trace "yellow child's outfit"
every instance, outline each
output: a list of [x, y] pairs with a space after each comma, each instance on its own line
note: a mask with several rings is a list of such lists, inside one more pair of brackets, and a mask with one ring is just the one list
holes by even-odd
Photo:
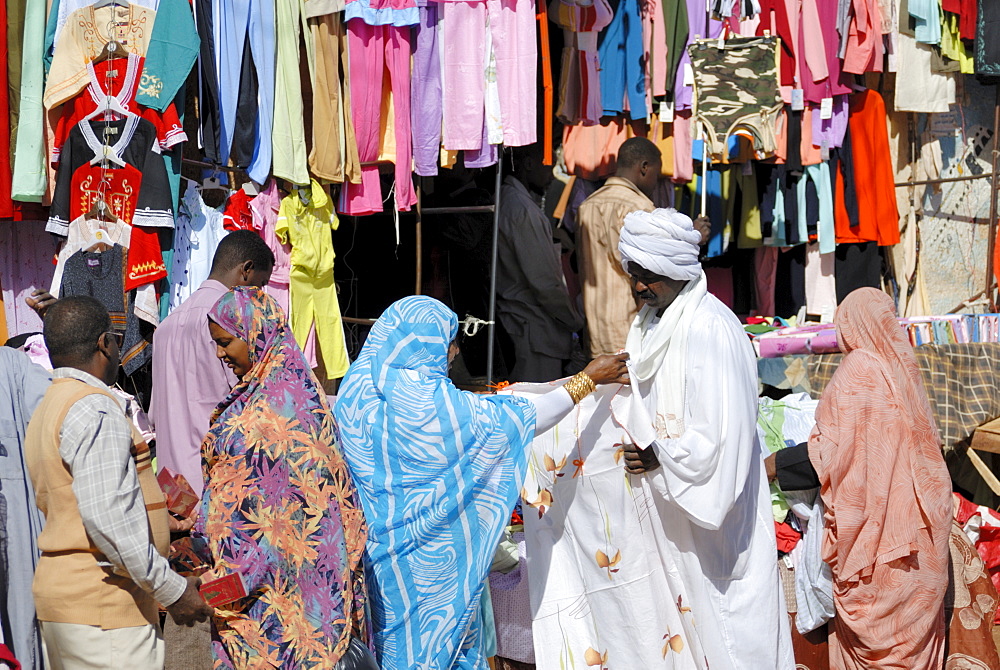
[[295, 190], [281, 201], [275, 232], [281, 242], [291, 245], [290, 296], [290, 320], [293, 334], [300, 346], [305, 346], [311, 327], [315, 323], [317, 346], [324, 362], [328, 379], [339, 378], [346, 374], [349, 364], [333, 273], [335, 256], [331, 232], [340, 226], [333, 203], [325, 189], [312, 179], [309, 187]]

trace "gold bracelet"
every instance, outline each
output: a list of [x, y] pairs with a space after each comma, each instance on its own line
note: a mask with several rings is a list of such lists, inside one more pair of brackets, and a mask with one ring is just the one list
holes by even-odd
[[569, 393], [575, 404], [579, 404], [580, 401], [591, 393], [596, 390], [596, 385], [590, 376], [581, 371], [564, 384], [565, 390]]

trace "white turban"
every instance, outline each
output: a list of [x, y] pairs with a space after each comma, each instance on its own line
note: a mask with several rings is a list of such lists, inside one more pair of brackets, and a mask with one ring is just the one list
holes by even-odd
[[702, 272], [699, 256], [701, 235], [693, 226], [692, 220], [687, 216], [672, 209], [657, 209], [650, 213], [638, 211], [626, 215], [620, 237], [619, 246], [623, 268], [628, 274], [630, 261], [649, 271], [676, 280], [690, 281], [699, 277]]

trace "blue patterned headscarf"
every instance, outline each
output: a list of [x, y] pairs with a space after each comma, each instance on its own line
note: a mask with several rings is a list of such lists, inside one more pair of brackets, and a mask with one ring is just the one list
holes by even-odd
[[360, 354], [344, 379], [335, 408], [343, 451], [358, 489], [369, 528], [366, 557], [376, 650], [385, 670], [486, 668], [477, 608], [493, 555], [525, 475], [527, 446], [533, 437], [536, 411], [529, 401], [519, 398], [478, 395], [456, 389], [447, 377], [449, 345], [457, 333], [457, 316], [438, 300], [413, 295], [391, 305], [374, 326]]

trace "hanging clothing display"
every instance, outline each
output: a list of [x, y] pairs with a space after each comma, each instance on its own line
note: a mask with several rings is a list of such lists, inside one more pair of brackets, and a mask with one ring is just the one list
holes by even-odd
[[333, 274], [335, 255], [331, 234], [339, 225], [332, 201], [324, 188], [314, 179], [308, 189], [297, 189], [281, 201], [275, 232], [281, 242], [291, 245], [289, 281], [291, 322], [292, 333], [304, 349], [311, 329], [315, 327], [318, 348], [329, 379], [336, 379], [344, 376], [350, 364], [345, 344], [339, 304]]
[[419, 24], [414, 27], [413, 62], [411, 85], [411, 113], [414, 171], [420, 176], [433, 176], [438, 174], [442, 136], [443, 101], [441, 57], [440, 43], [443, 38], [441, 26], [442, 14], [441, 3], [430, 2], [419, 8], [420, 18]]
[[156, 18], [151, 34], [136, 100], [141, 105], [163, 112], [183, 93], [182, 89], [199, 53], [199, 42], [191, 7], [187, 0], [156, 0]]
[[126, 375], [130, 375], [151, 359], [150, 343], [144, 335], [134, 311], [135, 292], [126, 292], [124, 287], [126, 267], [124, 248], [117, 244], [107, 251], [101, 252], [78, 251], [66, 260], [59, 294], [63, 296], [88, 295], [98, 300], [110, 313], [113, 330], [124, 335], [121, 347], [121, 365]]
[[[11, 198], [12, 189], [11, 152], [11, 126], [7, 122], [11, 119], [8, 65], [8, 55], [9, 51], [6, 38], [6, 33], [0, 33], [0, 218], [8, 218], [13, 216], [13, 202]], [[0, 6], [0, 24], [7, 25], [7, 2]]]
[[645, 74], [642, 64], [643, 52], [642, 25], [638, 0], [619, 0], [617, 5], [612, 4], [614, 16], [611, 22], [599, 37], [598, 56], [600, 64], [600, 92], [604, 116], [613, 116], [627, 111], [630, 119], [645, 119], [649, 112], [645, 91]]
[[[312, 148], [309, 155], [309, 168], [312, 174], [325, 180], [340, 183], [346, 181], [359, 183], [361, 179], [361, 166], [350, 108], [350, 72], [347, 48], [347, 38], [343, 20], [339, 13], [329, 12], [318, 15], [310, 15], [310, 3], [306, 3], [306, 14], [316, 51], [316, 70], [314, 81], [312, 116]], [[438, 127], [438, 141], [434, 148], [436, 166], [437, 150], [440, 143], [440, 121]], [[416, 66], [414, 63], [414, 85], [410, 95], [416, 94]], [[437, 7], [434, 2], [429, 7], [420, 9], [423, 13]], [[417, 157], [416, 135], [414, 135], [414, 157]], [[416, 116], [415, 96], [412, 100]]]
[[23, 26], [22, 39], [17, 42], [21, 48], [20, 57], [13, 65], [17, 75], [11, 77], [10, 86], [17, 86], [20, 93], [17, 103], [18, 111], [16, 126], [16, 134], [13, 139], [14, 151], [11, 155], [13, 162], [11, 196], [15, 201], [40, 202], [46, 190], [46, 178], [43, 129], [44, 111], [40, 103], [45, 79], [43, 74], [42, 59], [46, 4], [45, 0], [26, 0], [22, 4], [24, 11], [21, 23], [15, 20], [8, 23], [8, 35], [12, 27]]
[[[107, 43], [113, 41], [126, 51], [141, 57], [146, 57], [152, 31], [147, 28], [155, 23], [156, 12], [140, 5], [123, 3], [102, 6], [92, 5], [85, 6], [70, 14], [63, 29], [56, 39], [52, 62], [46, 81], [43, 102], [46, 109], [52, 109], [77, 95], [87, 86], [88, 76], [87, 64], [101, 53]], [[114, 29], [107, 35], [109, 27]]]
[[694, 117], [708, 134], [709, 152], [713, 160], [722, 160], [728, 138], [737, 129], [747, 130], [760, 145], [760, 151], [766, 155], [772, 155], [777, 147], [774, 132], [774, 119], [781, 106], [781, 99], [778, 87], [778, 40], [774, 38], [732, 38], [722, 43], [718, 40], [701, 40], [688, 48], [694, 73], [695, 89]]
[[[537, 138], [537, 115], [536, 80], [538, 63], [534, 3], [529, 0], [481, 0], [476, 2], [446, 2], [441, 5], [444, 44], [458, 46], [443, 49], [443, 146], [450, 150], [483, 150], [484, 125], [489, 121], [491, 106], [495, 117], [498, 110], [503, 145], [522, 146], [534, 143]], [[489, 52], [484, 48], [488, 39], [491, 46]]]
[[[310, 74], [315, 68], [312, 52], [312, 34], [305, 22], [305, 17], [301, 10], [301, 0], [275, 0], [276, 20], [275, 24], [277, 65], [275, 73], [275, 111], [272, 132], [273, 158], [272, 172], [275, 177], [285, 179], [295, 184], [303, 185], [309, 182], [303, 112], [302, 83], [300, 76], [300, 40], [304, 34]], [[222, 139], [225, 147], [232, 144], [232, 131], [228, 129], [225, 104], [222, 108]], [[224, 102], [227, 95], [227, 79], [223, 75], [220, 79], [220, 91]], [[222, 151], [223, 161], [227, 158], [227, 151]]]
[[[163, 159], [157, 152], [159, 146], [154, 125], [136, 115], [126, 119], [105, 122], [84, 121], [72, 128], [62, 149], [47, 230], [57, 234], [66, 235], [69, 222], [90, 211], [100, 194], [113, 214], [130, 225], [172, 228], [174, 223], [170, 191]], [[113, 143], [105, 146], [98, 135]], [[105, 169], [100, 165], [106, 161], [111, 167]]]
[[[857, 243], [875, 241], [880, 246], [899, 244], [899, 217], [897, 208], [892, 160], [888, 150], [888, 138], [885, 105], [880, 95], [871, 89], [850, 95], [850, 111], [849, 128], [851, 147], [850, 156], [843, 156], [836, 195], [836, 243]], [[843, 168], [846, 162], [851, 163], [857, 208], [857, 222], [850, 218], [845, 197]]]
[[[154, 125], [160, 150], [168, 150], [187, 139], [174, 105], [170, 102], [162, 113], [154, 109], [141, 107], [136, 102], [144, 58], [129, 53], [126, 59], [109, 59], [96, 64], [88, 63], [89, 84], [85, 91], [63, 106], [63, 111], [56, 126], [50, 157], [51, 162], [58, 163], [61, 149], [73, 127], [82, 121], [87, 120], [89, 115], [109, 105], [108, 98], [113, 98], [124, 111], [139, 115]], [[105, 91], [105, 84], [110, 84], [110, 88]]]
[[[362, 164], [360, 183], [346, 182], [342, 187], [338, 211], [356, 216], [383, 212], [383, 199], [378, 167], [374, 164], [379, 157], [379, 140], [387, 125], [394, 124], [396, 137], [395, 174], [395, 208], [406, 212], [417, 202], [411, 174], [410, 107], [410, 29], [393, 26], [371, 26], [358, 18], [347, 23], [351, 90], [350, 98], [359, 158]], [[389, 96], [382, 93], [391, 90], [393, 105], [388, 105]]]
[[608, 0], [551, 0], [548, 10], [548, 18], [563, 29], [564, 43], [562, 57], [560, 86], [560, 101], [556, 114], [563, 123], [570, 124], [581, 122], [587, 125], [599, 123], [603, 110], [600, 86], [600, 69], [597, 49], [599, 32], [608, 26], [614, 17]]
[[133, 228], [116, 217], [109, 221], [88, 218], [82, 216], [70, 223], [67, 237], [56, 257], [56, 266], [49, 291], [55, 297], [59, 298], [66, 261], [78, 251], [89, 250], [95, 240], [106, 245], [119, 244], [126, 253], [127, 261], [125, 291], [136, 288], [135, 312], [138, 317], [155, 326], [159, 323], [155, 282], [166, 276], [158, 243], [155, 238], [140, 232], [133, 237]]
[[196, 186], [189, 183], [182, 199], [174, 231], [173, 256], [169, 280], [170, 286], [170, 310], [175, 309], [196, 291], [210, 275], [212, 262], [218, 243], [227, 233], [223, 225], [223, 214], [219, 209], [210, 207], [205, 204]]

